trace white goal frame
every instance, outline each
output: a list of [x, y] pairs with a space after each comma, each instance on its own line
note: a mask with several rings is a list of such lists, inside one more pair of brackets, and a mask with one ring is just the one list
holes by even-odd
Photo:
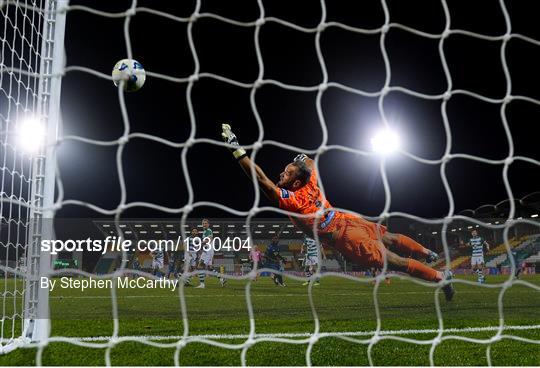
[[[50, 334], [49, 303], [49, 289], [39, 287], [40, 277], [49, 275], [52, 270], [52, 258], [50, 253], [41, 251], [40, 244], [42, 239], [52, 239], [54, 235], [53, 223], [56, 170], [56, 149], [61, 118], [60, 108], [61, 84], [65, 63], [64, 41], [66, 17], [66, 10], [70, 0], [44, 0], [43, 14], [39, 69], [35, 73], [19, 70], [19, 74], [31, 74], [35, 77], [39, 76], [37, 104], [32, 114], [45, 128], [45, 142], [32, 159], [32, 171], [30, 201], [30, 219], [27, 236], [28, 242], [25, 255], [26, 267], [24, 297], [22, 336], [9, 341], [1, 347], [0, 353], [7, 353], [23, 345], [33, 342], [38, 343], [47, 339]], [[39, 11], [40, 9], [26, 5], [28, 9]]]

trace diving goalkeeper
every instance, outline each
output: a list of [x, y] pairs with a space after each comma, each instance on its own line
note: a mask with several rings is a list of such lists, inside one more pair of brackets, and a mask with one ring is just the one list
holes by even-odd
[[[280, 175], [279, 181], [275, 184], [268, 178], [260, 167], [252, 162], [238, 141], [229, 124], [222, 124], [222, 139], [232, 146], [231, 151], [246, 174], [251, 178], [253, 166], [258, 183], [266, 196], [284, 210], [302, 215], [313, 215], [308, 217], [289, 217], [293, 223], [309, 237], [314, 237], [313, 231], [315, 220], [319, 238], [323, 244], [334, 248], [351, 261], [365, 267], [383, 268], [385, 256], [389, 269], [406, 273], [414, 277], [433, 282], [438, 282], [444, 279], [452, 279], [451, 271], [438, 271], [414, 259], [402, 257], [387, 249], [386, 246], [393, 245], [401, 252], [415, 255], [433, 261], [438, 258], [437, 254], [429, 250], [407, 236], [388, 232], [384, 226], [368, 221], [357, 215], [340, 212], [333, 209], [318, 187], [317, 176], [313, 161], [304, 154], [298, 155], [283, 171]], [[443, 287], [446, 300], [450, 301], [454, 294], [453, 284], [449, 283]], [[324, 210], [324, 215], [317, 220], [316, 215], [319, 210]]]

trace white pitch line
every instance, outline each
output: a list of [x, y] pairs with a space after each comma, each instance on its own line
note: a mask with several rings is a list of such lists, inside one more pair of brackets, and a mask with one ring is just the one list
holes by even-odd
[[[219, 340], [242, 339], [246, 339], [250, 336], [246, 334], [208, 334], [206, 335], [190, 335], [186, 339], [214, 339]], [[180, 340], [185, 338], [182, 336], [176, 336], [142, 335], [140, 336], [119, 336], [118, 339], [123, 340], [152, 340], [156, 341], [165, 340]], [[406, 335], [421, 334], [438, 333], [439, 329], [422, 329], [412, 330], [387, 330], [378, 332], [381, 335]], [[355, 337], [370, 336], [374, 335], [375, 331], [358, 331], [354, 332], [325, 332], [317, 334], [320, 337], [331, 337], [342, 336]], [[443, 330], [443, 333], [475, 332], [498, 331], [500, 326], [487, 326], [485, 327], [449, 328]], [[254, 338], [303, 338], [312, 337], [312, 333], [304, 332], [306, 333], [284, 333], [262, 334], [256, 334]], [[518, 325], [516, 326], [504, 326], [503, 331], [518, 330], [531, 330], [540, 329], [540, 325]], [[74, 338], [72, 339], [84, 342], [107, 341], [112, 338], [109, 336], [99, 336], [95, 337], [89, 337]]]
[[[118, 295], [115, 297], [119, 299], [142, 298], [179, 298], [178, 293], [175, 291], [168, 295]], [[188, 295], [184, 294], [184, 297], [189, 298], [214, 298], [237, 297], [245, 298], [245, 294], [207, 294], [195, 295], [197, 294]], [[50, 296], [49, 299], [111, 299], [111, 295], [100, 295], [92, 296], [88, 295], [86, 296]], [[434, 294], [435, 290], [430, 291], [420, 291], [398, 292], [378, 292], [377, 295], [403, 295]], [[257, 294], [252, 292], [251, 297], [307, 297], [308, 293], [302, 294], [295, 294], [291, 293], [285, 294]], [[352, 293], [324, 293], [324, 296], [372, 296], [374, 292], [356, 292]], [[493, 291], [486, 290], [488, 291], [458, 291], [458, 295], [465, 294], [493, 294]]]

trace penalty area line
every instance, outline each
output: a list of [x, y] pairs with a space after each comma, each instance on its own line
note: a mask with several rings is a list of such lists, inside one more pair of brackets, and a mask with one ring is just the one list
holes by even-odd
[[[246, 334], [208, 334], [204, 335], [189, 335], [186, 339], [210, 339], [221, 340], [246, 339], [250, 336]], [[406, 330], [385, 330], [379, 332], [380, 335], [406, 335], [423, 334], [438, 333], [439, 329], [410, 329]], [[323, 332], [318, 334], [319, 337], [337, 337], [341, 336], [354, 337], [372, 336], [376, 331], [352, 331], [350, 332]], [[184, 339], [183, 336], [143, 335], [139, 336], [118, 336], [119, 339], [134, 340], [150, 340], [155, 341]], [[283, 333], [261, 334], [255, 334], [255, 338], [303, 338], [312, 337], [312, 333], [305, 332], [301, 333]], [[499, 330], [499, 326], [488, 326], [484, 327], [448, 328], [443, 330], [443, 333], [476, 332], [486, 332]], [[540, 329], [540, 325], [516, 325], [514, 326], [504, 326], [502, 331], [523, 330], [533, 330]], [[90, 337], [72, 338], [75, 340], [86, 342], [106, 341], [112, 338], [108, 336], [99, 336], [95, 337]]]

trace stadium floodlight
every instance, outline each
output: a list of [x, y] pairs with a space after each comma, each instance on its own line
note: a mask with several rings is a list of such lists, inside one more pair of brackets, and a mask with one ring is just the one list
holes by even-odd
[[390, 129], [385, 129], [376, 133], [371, 140], [372, 148], [374, 152], [386, 155], [391, 153], [395, 151], [400, 147], [401, 143], [399, 135], [394, 131]]
[[36, 153], [42, 145], [44, 141], [45, 135], [45, 128], [43, 124], [37, 118], [31, 117], [33, 118], [27, 118], [17, 125], [17, 136], [18, 146], [22, 148], [22, 150], [28, 153]]

